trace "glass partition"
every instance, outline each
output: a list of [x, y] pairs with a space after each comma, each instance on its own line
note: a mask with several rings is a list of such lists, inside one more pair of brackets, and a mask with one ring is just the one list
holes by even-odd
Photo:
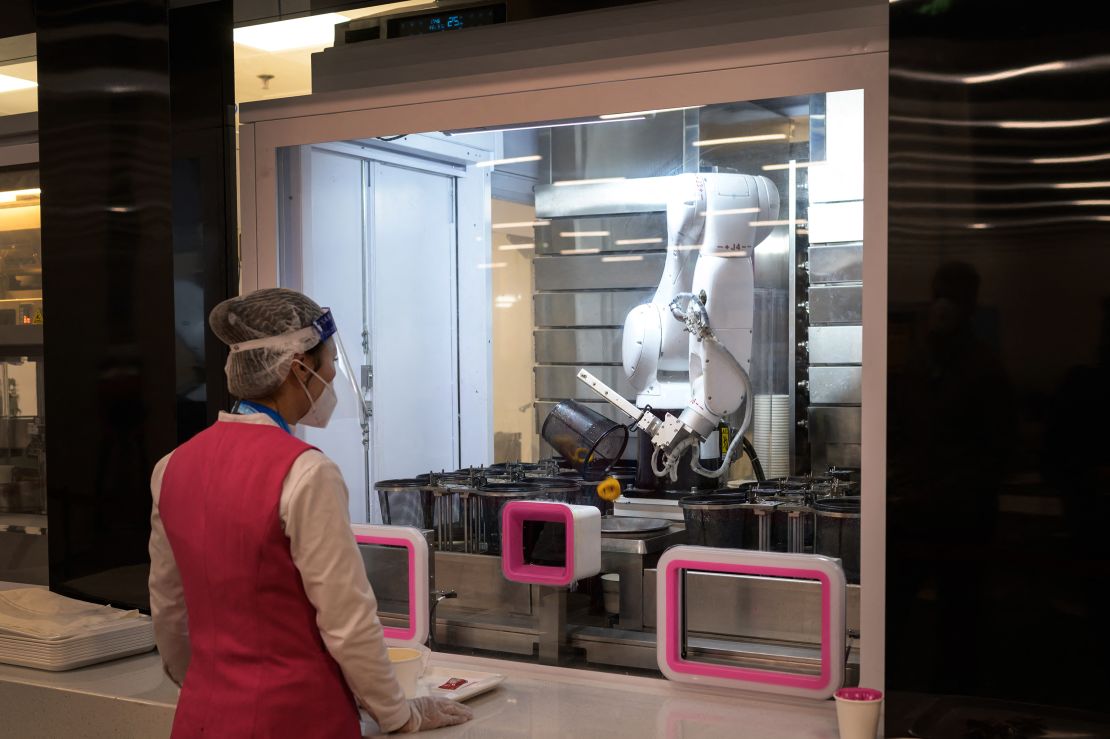
[[[354, 418], [302, 434], [338, 461], [352, 491], [351, 519], [408, 525], [436, 532], [436, 587], [458, 593], [439, 607], [440, 618], [466, 625], [441, 645], [531, 656], [546, 603], [525, 585], [502, 582], [498, 565], [499, 512], [507, 500], [536, 498], [597, 506], [603, 511], [603, 570], [620, 578], [620, 614], [606, 608], [601, 578], [580, 581], [567, 594], [568, 623], [586, 630], [566, 648], [586, 663], [646, 668], [634, 647], [612, 648], [616, 632], [652, 633], [654, 566], [667, 546], [684, 543], [820, 555], [840, 560], [856, 603], [859, 578], [863, 203], [863, 91], [847, 90], [765, 99], [471, 129], [452, 128], [289, 147], [278, 150], [278, 280], [333, 308], [370, 414], [365, 429]], [[571, 398], [606, 418], [629, 425], [645, 414], [681, 416], [700, 391], [704, 347], [688, 333], [691, 299], [703, 305], [714, 335], [751, 379], [749, 394], [736, 382], [702, 394], [735, 393], [738, 401], [704, 431], [672, 474], [656, 475], [650, 435], [636, 430], [610, 472], [623, 494], [608, 501], [542, 438], [543, 423], [554, 406]], [[781, 655], [779, 669], [806, 672], [814, 662], [809, 587], [750, 586], [734, 577], [701, 577], [696, 584], [698, 613], [689, 620], [698, 640], [712, 634], [712, 659], [748, 663]], [[760, 598], [797, 617], [768, 633], [758, 618]], [[627, 413], [578, 379], [584, 369], [626, 401]], [[752, 597], [751, 608], [719, 612], [711, 604]], [[683, 504], [694, 491], [713, 496], [706, 510]], [[716, 478], [730, 448], [745, 450]], [[743, 656], [753, 643], [786, 645]]]
[[24, 582], [46, 583], [46, 552], [45, 437], [42, 347], [44, 318], [40, 226], [40, 194], [37, 169], [30, 167], [0, 168], [0, 579]]

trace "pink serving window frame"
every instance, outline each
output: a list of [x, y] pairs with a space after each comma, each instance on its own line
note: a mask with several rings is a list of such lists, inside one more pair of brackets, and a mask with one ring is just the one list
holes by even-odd
[[[763, 683], [783, 687], [820, 690], [828, 685], [832, 677], [831, 631], [832, 627], [831, 611], [832, 603], [831, 586], [828, 575], [823, 571], [814, 569], [715, 562], [685, 559], [668, 562], [665, 574], [668, 641], [666, 648], [667, 665], [675, 672], [721, 679]], [[821, 582], [821, 671], [818, 676], [796, 675], [765, 670], [709, 664], [684, 659], [681, 655], [682, 633], [684, 626], [681, 617], [682, 586], [680, 580], [683, 571], [694, 571], [815, 580]]]
[[397, 537], [373, 536], [356, 534], [355, 539], [358, 544], [365, 544], [398, 547], [403, 547], [407, 550], [408, 570], [408, 588], [409, 608], [408, 617], [409, 623], [407, 628], [389, 627], [382, 626], [385, 638], [401, 641], [410, 641], [415, 638], [417, 625], [417, 607], [415, 570], [416, 566], [416, 555], [414, 543], [409, 539]]
[[[555, 504], [524, 501], [513, 501], [506, 504], [502, 510], [502, 568], [505, 578], [515, 582], [555, 586], [568, 586], [574, 581], [575, 564], [574, 547], [574, 518], [572, 510], [568, 506]], [[565, 567], [560, 567], [528, 564], [524, 563], [523, 540], [524, 521], [538, 521], [564, 524], [566, 533]]]

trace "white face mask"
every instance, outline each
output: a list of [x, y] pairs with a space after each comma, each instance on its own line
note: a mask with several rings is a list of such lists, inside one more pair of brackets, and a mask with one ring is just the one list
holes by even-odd
[[332, 384], [326, 382], [314, 371], [298, 360], [297, 363], [307, 370], [324, 384], [324, 389], [317, 398], [313, 398], [305, 383], [301, 382], [302, 386], [310, 402], [310, 408], [297, 423], [316, 428], [326, 428], [337, 404], [337, 396]]

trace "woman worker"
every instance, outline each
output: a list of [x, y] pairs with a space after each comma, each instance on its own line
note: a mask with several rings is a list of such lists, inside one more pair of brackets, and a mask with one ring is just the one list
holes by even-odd
[[358, 739], [361, 735], [357, 704], [365, 708], [385, 732], [413, 732], [466, 722], [472, 716], [468, 708], [449, 700], [426, 697], [406, 701], [389, 661], [374, 596], [350, 528], [347, 489], [335, 463], [291, 434], [293, 424], [325, 427], [335, 406], [335, 326], [329, 313], [299, 292], [271, 288], [228, 300], [214, 308], [208, 320], [214, 333], [231, 348], [226, 368], [230, 393], [242, 399], [235, 410], [160, 461], [153, 473], [150, 596], [156, 641], [169, 677], [182, 687], [173, 726], [172, 738]]

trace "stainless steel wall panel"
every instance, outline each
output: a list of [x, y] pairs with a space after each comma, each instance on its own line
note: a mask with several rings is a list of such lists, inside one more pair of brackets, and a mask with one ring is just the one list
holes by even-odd
[[833, 366], [810, 367], [809, 374], [809, 388], [810, 402], [815, 405], [836, 404], [859, 404], [861, 400], [861, 367], [857, 366], [838, 367]]
[[[599, 398], [594, 392], [576, 378], [580, 365], [569, 366], [536, 366], [535, 371], [535, 390], [537, 399], [560, 401], [569, 398], [581, 400], [593, 400]], [[586, 369], [626, 398], [635, 399], [636, 391], [628, 382], [622, 366], [585, 366]]]
[[535, 322], [537, 327], [608, 326], [622, 326], [627, 315], [634, 307], [651, 299], [653, 292], [646, 290], [567, 293], [537, 293], [533, 298]]
[[535, 246], [537, 254], [557, 255], [567, 250], [580, 249], [598, 249], [601, 253], [636, 251], [665, 251], [667, 240], [666, 217], [661, 211], [641, 214], [553, 219], [535, 227]]
[[[815, 581], [774, 579], [748, 576], [724, 576], [689, 571], [687, 578], [691, 589], [688, 593], [689, 615], [689, 630], [698, 633], [744, 636], [754, 636], [764, 639], [820, 644], [820, 610], [821, 584]], [[846, 628], [859, 631], [860, 585], [848, 585], [846, 591]], [[649, 569], [644, 572], [644, 603], [654, 604], [657, 590], [657, 570]], [[648, 607], [644, 614], [644, 626], [653, 630], [657, 626], [655, 609]], [[718, 607], [726, 602], [737, 607]], [[701, 607], [712, 603], [714, 607]]]
[[595, 364], [618, 363], [622, 361], [621, 347], [622, 329], [614, 328], [605, 329], [540, 329], [535, 331], [536, 364]]
[[541, 218], [556, 218], [661, 212], [666, 210], [668, 196], [673, 184], [668, 177], [644, 177], [610, 182], [603, 182], [561, 186], [551, 185], [538, 185], [535, 190], [537, 216]]
[[809, 311], [811, 324], [860, 324], [862, 320], [862, 285], [812, 285], [809, 291]]
[[823, 457], [815, 453], [813, 470], [823, 470], [830, 466], [836, 467], [861, 468], [861, 444], [855, 443], [843, 443], [829, 442], [822, 448]]
[[808, 348], [811, 364], [841, 365], [862, 364], [862, 326], [819, 326], [810, 328], [808, 335]]
[[860, 421], [861, 410], [858, 406], [850, 407], [810, 406], [808, 415], [811, 446], [811, 468], [817, 475], [830, 466], [859, 468], [861, 466]]
[[861, 409], [857, 406], [834, 407], [830, 406], [811, 406], [809, 410], [809, 428], [811, 437], [815, 443], [858, 443], [861, 435]]
[[574, 255], [547, 257], [538, 257], [534, 260], [535, 276], [535, 287], [537, 291], [642, 288], [655, 288], [662, 273], [665, 257], [663, 253], [641, 255], [643, 259], [636, 261], [606, 262], [601, 255]]
[[809, 248], [809, 275], [811, 283], [857, 282], [862, 280], [862, 244], [853, 244], [822, 246], [814, 245]]
[[442, 590], [455, 590], [458, 594], [457, 598], [443, 601], [437, 608], [437, 617], [444, 618], [458, 612], [467, 613], [490, 611], [494, 603], [499, 611], [511, 614], [531, 615], [531, 587], [526, 584], [511, 582], [502, 575], [500, 564], [500, 557], [437, 551], [434, 555], [436, 587]]
[[682, 110], [656, 114], [632, 125], [620, 122], [597, 125], [560, 127], [551, 129], [551, 173], [553, 182], [587, 179], [620, 177], [632, 179], [657, 177], [683, 171], [684, 162], [685, 118]]

